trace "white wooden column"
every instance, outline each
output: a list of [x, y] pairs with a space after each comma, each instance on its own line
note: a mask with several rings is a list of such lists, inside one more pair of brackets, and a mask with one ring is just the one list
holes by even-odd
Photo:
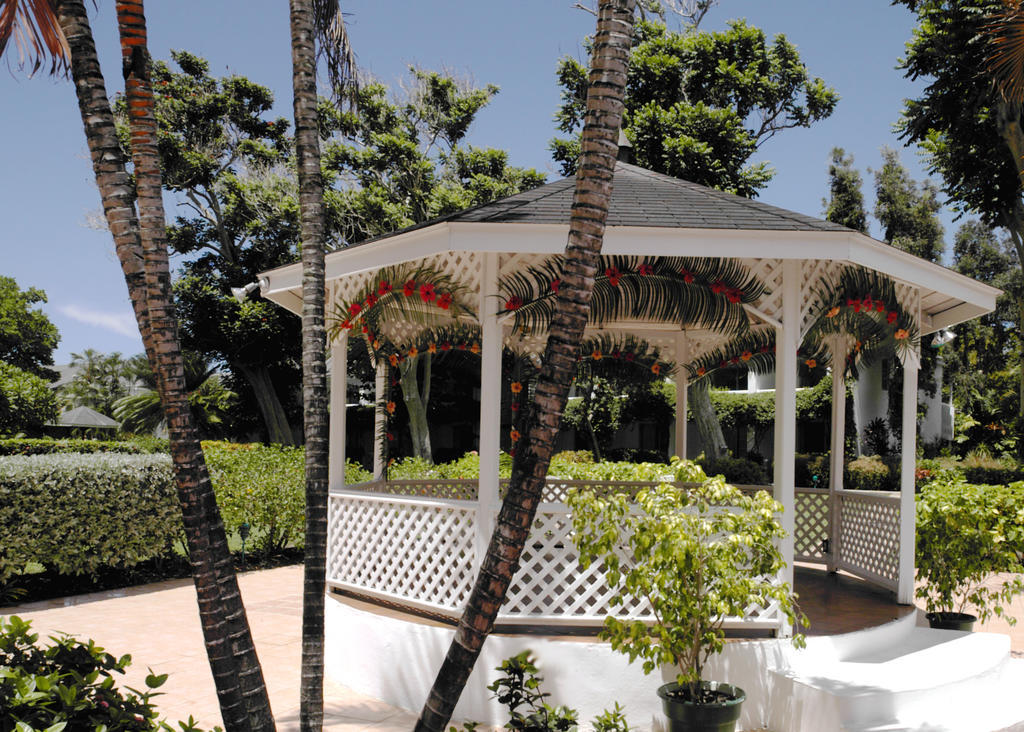
[[797, 352], [800, 336], [800, 287], [801, 264], [799, 260], [785, 260], [783, 266], [782, 328], [777, 331], [776, 349], [775, 430], [774, 468], [774, 498], [784, 506], [781, 523], [786, 535], [780, 547], [786, 565], [784, 580], [793, 583], [795, 491], [796, 410]]
[[687, 432], [688, 382], [688, 372], [685, 367], [689, 360], [689, 346], [685, 330], [681, 330], [676, 336], [675, 351], [675, 358], [677, 366], [675, 381], [676, 396], [675, 419], [674, 455], [686, 460]]
[[375, 398], [373, 446], [373, 473], [375, 479], [382, 478], [384, 470], [384, 445], [382, 436], [385, 430], [386, 419], [384, 411], [380, 406], [385, 394], [386, 382], [386, 365], [381, 359], [376, 367], [375, 390]]
[[332, 489], [345, 487], [346, 443], [347, 437], [347, 358], [348, 332], [343, 330], [337, 339], [332, 343], [330, 351], [331, 355], [329, 420], [329, 453], [328, 486]]
[[899, 535], [899, 566], [897, 600], [900, 604], [914, 604], [915, 546], [915, 487], [918, 380], [920, 357], [916, 351], [911, 351], [903, 361], [902, 445], [901, 462]]
[[830, 551], [827, 560], [827, 572], [836, 572], [840, 549], [841, 531], [841, 515], [838, 494], [843, 488], [846, 406], [845, 369], [847, 350], [847, 338], [843, 336], [835, 336], [831, 343], [832, 394], [831, 427], [831, 440], [829, 498], [829, 513], [830, 517], [829, 536]]
[[478, 309], [482, 335], [481, 356], [479, 443], [478, 448], [480, 463], [476, 524], [476, 551], [474, 572], [478, 571], [494, 528], [494, 515], [499, 503], [499, 474], [502, 330], [498, 320], [496, 300], [495, 296], [498, 292], [498, 252], [483, 253]]

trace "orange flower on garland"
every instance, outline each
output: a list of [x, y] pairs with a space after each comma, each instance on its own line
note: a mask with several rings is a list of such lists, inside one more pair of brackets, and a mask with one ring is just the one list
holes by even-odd
[[379, 349], [381, 344], [379, 340], [375, 339], [374, 339], [373, 343], [373, 347], [375, 350]]
[[431, 343], [429, 344], [428, 349], [428, 353], [433, 354], [437, 353], [437, 347], [436, 343]]
[[903, 340], [908, 338], [909, 334], [907, 330], [900, 328], [895, 332], [894, 337], [897, 340]]
[[705, 375], [707, 370], [703, 367], [699, 367], [696, 372], [699, 377], [701, 377]]
[[660, 374], [661, 368], [661, 367], [660, 363], [655, 362], [657, 363], [652, 364], [650, 368], [651, 372], [655, 374], [656, 375]]
[[808, 368], [812, 369], [816, 368], [817, 364], [816, 360], [812, 358], [806, 360], [805, 363]]
[[392, 367], [397, 367], [399, 362], [399, 358], [397, 354], [391, 354], [389, 357], [389, 362]]
[[747, 361], [749, 361], [753, 354], [749, 351], [744, 351], [741, 355], [741, 359], [746, 362]]
[[612, 286], [618, 286], [621, 276], [621, 272], [617, 268], [613, 266], [606, 269], [605, 274], [609, 281]]
[[830, 308], [826, 314], [826, 318], [827, 317], [831, 319], [834, 318], [839, 314], [840, 310], [840, 306], [834, 306]]
[[600, 350], [596, 349], [592, 352], [591, 357], [593, 360], [597, 361], [601, 360], [603, 356]]
[[480, 346], [479, 344], [474, 342], [470, 348], [469, 350], [473, 353], [477, 355], [480, 351]]
[[862, 347], [862, 343], [859, 339], [855, 344], [854, 347], [854, 351], [858, 353], [861, 351]]
[[513, 443], [518, 442], [521, 436], [520, 432], [513, 428], [510, 432], [510, 439]]
[[408, 354], [409, 358], [415, 358], [418, 354], [418, 349], [414, 346], [409, 348]]
[[518, 394], [522, 392], [523, 386], [521, 382], [517, 381], [513, 381], [510, 385], [510, 389], [513, 394]]
[[396, 405], [394, 401], [389, 401], [386, 405], [386, 411], [390, 414], [394, 414], [396, 409]]

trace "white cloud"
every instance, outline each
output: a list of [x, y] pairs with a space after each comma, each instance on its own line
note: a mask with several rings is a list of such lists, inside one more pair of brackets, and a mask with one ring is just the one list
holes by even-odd
[[139, 333], [137, 323], [134, 316], [131, 312], [105, 312], [93, 309], [87, 306], [74, 304], [57, 306], [57, 311], [66, 316], [80, 322], [117, 333], [129, 337], [138, 337]]

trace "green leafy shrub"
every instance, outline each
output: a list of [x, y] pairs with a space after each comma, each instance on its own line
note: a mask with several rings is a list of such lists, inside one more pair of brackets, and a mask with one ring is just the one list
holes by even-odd
[[[916, 595], [926, 600], [928, 612], [963, 612], [969, 604], [983, 623], [993, 615], [1005, 617], [1012, 626], [1017, 619], [1005, 613], [1004, 607], [1018, 594], [1024, 593], [1024, 579], [1018, 574], [1024, 572], [1024, 482], [1007, 486], [982, 486], [969, 484], [957, 479], [934, 480], [918, 494], [916, 501], [916, 560], [918, 584]], [[1003, 572], [1019, 573], [1002, 584], [986, 584], [992, 574]]]
[[[608, 614], [600, 635], [617, 651], [642, 661], [645, 674], [667, 665], [675, 666], [677, 684], [687, 687], [689, 700], [701, 700], [702, 674], [708, 658], [724, 649], [723, 623], [726, 616], [743, 616], [749, 606], [774, 604], [794, 623], [797, 612], [790, 586], [776, 583], [776, 574], [785, 566], [776, 542], [785, 534], [775, 516], [783, 509], [765, 490], [748, 497], [719, 478], [707, 478], [699, 466], [690, 461], [675, 460], [672, 465], [675, 481], [697, 484], [685, 490], [668, 484], [638, 492], [635, 502], [624, 493], [600, 499], [591, 491], [570, 491], [568, 503], [572, 512], [573, 536], [583, 568], [601, 562], [614, 606], [634, 601], [649, 602], [655, 619], [650, 625]], [[802, 636], [796, 635], [793, 642], [802, 644]]]
[[973, 484], [994, 485], [1004, 485], [1024, 479], [1024, 471], [1014, 461], [1007, 459], [999, 459], [983, 454], [973, 454], [965, 457], [961, 462], [961, 467], [966, 481]]
[[[123, 690], [114, 685], [114, 673], [123, 674], [132, 659], [126, 655], [118, 659], [91, 641], [83, 643], [65, 635], [50, 638], [54, 643], [45, 647], [37, 646], [38, 634], [30, 633], [30, 623], [12, 615], [6, 619], [0, 616], [0, 730], [7, 732], [68, 732], [100, 730], [108, 732], [129, 732], [173, 729], [170, 725], [160, 720], [151, 700], [155, 690], [166, 681], [167, 676], [149, 673], [145, 680], [147, 691]], [[192, 718], [179, 724], [181, 732], [200, 732]]]
[[825, 488], [829, 487], [830, 475], [830, 453], [825, 453], [795, 454], [795, 482], [797, 486]]
[[0, 456], [17, 455], [114, 453], [137, 454], [167, 453], [167, 441], [157, 439], [125, 441], [81, 439], [10, 438], [0, 440]]
[[592, 452], [585, 450], [566, 450], [555, 454], [552, 458], [552, 462], [557, 461], [563, 463], [582, 463], [591, 464], [594, 462]]
[[91, 573], [103, 566], [125, 567], [167, 553], [182, 529], [168, 455], [93, 454], [13, 456], [0, 459], [0, 581], [33, 561], [68, 575]]
[[844, 488], [854, 490], [899, 490], [899, 478], [898, 473], [891, 470], [889, 465], [878, 455], [862, 456], [847, 463], [844, 478]]
[[724, 457], [716, 459], [703, 458], [697, 461], [708, 476], [720, 475], [724, 476], [725, 480], [731, 483], [743, 485], [763, 485], [771, 482], [766, 469], [755, 461], [744, 458], [730, 457]]
[[567, 462], [553, 458], [550, 464], [548, 476], [572, 480], [621, 481], [659, 481], [673, 474], [672, 466], [662, 463], [602, 462], [592, 464], [573, 462]]
[[21, 369], [4, 361], [0, 361], [0, 434], [15, 432], [39, 432], [45, 423], [54, 421], [58, 415], [57, 396], [46, 380], [37, 375]]

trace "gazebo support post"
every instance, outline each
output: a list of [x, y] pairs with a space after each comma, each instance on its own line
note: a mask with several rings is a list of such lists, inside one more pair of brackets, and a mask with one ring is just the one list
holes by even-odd
[[776, 359], [774, 482], [774, 497], [785, 507], [780, 521], [785, 533], [780, 549], [786, 565], [783, 579], [792, 584], [794, 575], [795, 481], [797, 352], [800, 340], [801, 314], [800, 310], [801, 264], [800, 260], [785, 260], [783, 266], [782, 327], [777, 336]]
[[477, 505], [474, 574], [478, 572], [493, 531], [496, 510], [499, 503], [499, 464], [501, 409], [501, 383], [502, 327], [498, 319], [494, 297], [498, 292], [499, 262], [497, 252], [483, 253], [478, 308], [478, 315], [481, 326], [481, 364], [479, 442], [478, 448], [480, 464]]
[[901, 461], [899, 537], [899, 560], [897, 600], [900, 604], [914, 604], [915, 546], [915, 489], [918, 376], [920, 357], [916, 351], [911, 351], [903, 360], [902, 444]]
[[346, 444], [347, 438], [347, 413], [346, 409], [347, 391], [347, 359], [348, 333], [344, 330], [331, 345], [331, 356], [329, 422], [329, 446], [328, 487], [332, 489], [345, 487]]
[[677, 366], [675, 377], [676, 400], [675, 407], [675, 418], [674, 455], [683, 459], [687, 458], [687, 449], [688, 373], [685, 367], [689, 360], [689, 349], [685, 330], [681, 330], [676, 336], [675, 351], [675, 358]]
[[831, 346], [832, 396], [831, 423], [831, 440], [828, 507], [829, 525], [828, 535], [827, 570], [831, 574], [837, 571], [840, 552], [841, 530], [841, 515], [838, 494], [843, 488], [845, 448], [846, 398], [845, 379], [845, 364], [847, 353], [847, 337], [838, 335], [833, 338]]
[[382, 479], [384, 475], [384, 449], [383, 434], [385, 430], [386, 418], [381, 406], [385, 393], [386, 366], [383, 360], [379, 360], [376, 367], [375, 390], [374, 421], [373, 448], [373, 473], [375, 479]]

